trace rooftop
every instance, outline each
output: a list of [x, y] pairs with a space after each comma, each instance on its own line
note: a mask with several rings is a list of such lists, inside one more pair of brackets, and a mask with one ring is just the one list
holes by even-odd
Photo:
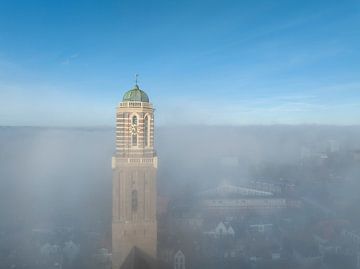
[[149, 98], [147, 94], [142, 90], [141, 90], [137, 84], [136, 84], [133, 89], [130, 90], [125, 93], [123, 97], [123, 102], [131, 101], [144, 102], [149, 102]]

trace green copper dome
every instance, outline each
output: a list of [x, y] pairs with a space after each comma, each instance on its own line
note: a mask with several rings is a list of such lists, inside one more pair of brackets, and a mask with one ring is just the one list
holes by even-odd
[[134, 85], [136, 86], [132, 89], [126, 92], [123, 97], [123, 101], [132, 101], [145, 102], [149, 102], [149, 98], [147, 94], [138, 87], [138, 85]]

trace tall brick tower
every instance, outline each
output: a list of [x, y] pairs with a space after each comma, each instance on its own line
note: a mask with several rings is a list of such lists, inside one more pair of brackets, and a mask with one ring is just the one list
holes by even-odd
[[157, 162], [156, 153], [154, 149], [154, 110], [146, 93], [140, 89], [136, 82], [135, 87], [124, 94], [123, 100], [119, 103], [116, 113], [116, 154], [112, 157], [113, 180], [113, 202], [112, 235], [112, 255], [113, 269], [118, 269], [133, 247], [135, 246], [156, 259], [157, 247], [157, 231], [156, 208], [157, 189], [156, 186]]

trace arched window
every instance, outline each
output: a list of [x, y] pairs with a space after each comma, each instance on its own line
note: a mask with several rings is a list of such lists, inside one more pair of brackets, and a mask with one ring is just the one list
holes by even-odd
[[149, 144], [149, 117], [147, 116], [145, 116], [144, 121], [144, 145], [146, 148]]
[[138, 124], [137, 116], [134, 115], [132, 118], [131, 123], [132, 121], [131, 132], [131, 142], [132, 146], [137, 146], [137, 122]]
[[133, 212], [137, 211], [138, 203], [138, 199], [137, 190], [133, 190], [132, 193], [131, 201], [132, 209]]
[[137, 116], [134, 115], [132, 118], [132, 123], [133, 125], [137, 125]]

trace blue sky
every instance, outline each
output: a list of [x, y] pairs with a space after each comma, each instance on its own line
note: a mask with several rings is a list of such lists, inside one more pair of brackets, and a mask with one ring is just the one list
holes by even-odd
[[360, 0], [313, 0], [309, 1], [281, 0], [276, 1], [264, 0], [234, 1], [224, 0], [110, 1], [0, 1], [0, 125], [73, 126], [114, 126], [115, 107], [125, 91], [133, 87], [135, 74], [139, 73], [140, 87], [146, 91], [157, 108], [157, 121], [159, 125], [180, 124], [338, 124], [344, 125], [360, 124]]

